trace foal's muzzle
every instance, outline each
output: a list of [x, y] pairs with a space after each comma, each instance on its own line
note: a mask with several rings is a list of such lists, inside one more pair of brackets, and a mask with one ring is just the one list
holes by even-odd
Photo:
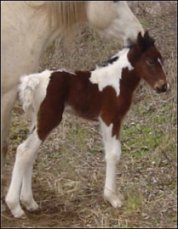
[[162, 80], [158, 83], [156, 83], [155, 87], [154, 87], [157, 93], [160, 93], [168, 91], [170, 88], [169, 84], [164, 82], [162, 82]]

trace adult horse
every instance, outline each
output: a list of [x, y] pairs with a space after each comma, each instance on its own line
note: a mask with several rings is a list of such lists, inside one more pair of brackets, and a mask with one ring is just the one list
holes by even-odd
[[2, 81], [2, 121], [2, 138], [1, 142], [2, 150], [2, 164], [4, 164], [5, 155], [6, 155], [8, 143], [8, 132], [10, 120], [10, 114], [16, 99], [17, 91], [17, 85], [20, 75], [29, 74], [37, 70], [39, 64], [40, 56], [47, 46], [58, 37], [63, 35], [66, 31], [70, 32], [70, 28], [76, 23], [86, 21], [97, 30], [102, 32], [104, 35], [122, 39], [126, 45], [129, 42], [135, 42], [138, 32], [143, 32], [143, 29], [141, 25], [130, 9], [126, 2], [116, 1], [103, 1], [99, 2], [95, 1], [85, 1], [81, 2], [73, 1], [16, 1], [11, 2], [5, 1], [1, 4], [2, 22], [2, 26], [1, 30], [2, 34], [1, 47], [2, 65], [1, 69]]

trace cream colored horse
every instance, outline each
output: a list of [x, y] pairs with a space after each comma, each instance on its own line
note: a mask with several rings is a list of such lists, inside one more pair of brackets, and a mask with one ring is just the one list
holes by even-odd
[[48, 45], [58, 37], [63, 35], [66, 31], [70, 32], [70, 28], [76, 23], [86, 21], [97, 30], [103, 33], [104, 35], [122, 39], [125, 44], [135, 41], [139, 31], [143, 32], [143, 28], [130, 9], [126, 2], [122, 1], [85, 1], [81, 2], [73, 1], [4, 1], [1, 5], [1, 32], [2, 36], [1, 45], [1, 53], [2, 61], [1, 65], [2, 85], [2, 98], [1, 102], [2, 106], [2, 117], [1, 121], [2, 125], [2, 138], [1, 142], [2, 150], [2, 165], [4, 162], [8, 144], [8, 133], [11, 111], [15, 102], [17, 93], [17, 86], [19, 77], [25, 74], [30, 74], [38, 69], [40, 57], [41, 55]]

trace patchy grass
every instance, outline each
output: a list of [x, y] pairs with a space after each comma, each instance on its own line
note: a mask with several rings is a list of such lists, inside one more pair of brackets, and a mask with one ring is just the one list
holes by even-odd
[[[40, 147], [39, 154], [34, 166], [33, 177], [33, 186], [34, 196], [42, 210], [36, 213], [27, 213], [28, 218], [21, 220], [13, 219], [8, 210], [2, 214], [2, 227], [107, 227], [120, 228], [145, 227], [158, 227], [165, 228], [176, 227], [177, 222], [176, 193], [177, 195], [176, 150], [177, 140], [176, 135], [177, 121], [176, 92], [177, 88], [176, 79], [176, 25], [176, 17], [175, 8], [168, 9], [165, 18], [156, 17], [152, 18], [147, 15], [139, 15], [144, 26], [149, 28], [156, 38], [156, 42], [165, 58], [165, 69], [172, 88], [169, 93], [159, 95], [155, 93], [143, 82], [135, 93], [134, 102], [124, 122], [121, 132], [122, 154], [121, 159], [118, 165], [117, 178], [118, 192], [122, 193], [124, 197], [123, 206], [119, 209], [115, 209], [105, 202], [102, 197], [105, 174], [105, 166], [103, 150], [98, 124], [90, 122], [65, 114], [61, 125], [53, 131], [44, 144]], [[42, 60], [41, 69], [45, 68], [50, 61], [50, 67], [61, 67], [84, 69], [90, 69], [96, 64], [106, 59], [118, 50], [118, 42], [104, 40], [84, 25], [80, 33], [76, 35], [74, 43], [69, 54], [63, 45], [63, 41], [57, 42], [47, 50], [46, 56]], [[9, 183], [12, 168], [15, 158], [15, 151], [19, 143], [27, 137], [27, 122], [24, 118], [21, 107], [17, 103], [13, 111], [12, 123], [10, 135], [10, 145], [6, 168], [7, 188]]]

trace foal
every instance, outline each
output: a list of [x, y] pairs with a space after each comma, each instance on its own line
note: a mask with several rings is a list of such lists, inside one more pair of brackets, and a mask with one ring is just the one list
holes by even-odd
[[24, 213], [20, 205], [20, 199], [27, 210], [35, 210], [39, 207], [33, 198], [31, 184], [32, 170], [33, 164], [38, 148], [52, 130], [61, 122], [63, 113], [66, 107], [70, 107], [78, 116], [92, 120], [98, 120], [101, 126], [101, 130], [105, 152], [106, 166], [106, 177], [104, 191], [104, 198], [110, 202], [113, 207], [121, 207], [121, 202], [116, 193], [115, 181], [116, 177], [116, 166], [121, 154], [121, 148], [119, 138], [119, 133], [122, 121], [131, 104], [133, 93], [142, 78], [154, 89], [158, 92], [165, 92], [168, 88], [168, 86], [164, 72], [162, 68], [162, 57], [154, 44], [154, 40], [149, 35], [147, 31], [143, 36], [139, 32], [136, 44], [129, 48], [125, 48], [120, 51], [103, 66], [99, 66], [93, 71], [83, 71], [69, 72], [64, 70], [52, 71], [47, 70], [41, 73], [33, 74], [23, 77], [19, 87], [19, 94], [23, 105], [23, 109], [31, 116], [32, 122], [31, 133], [23, 143], [18, 146], [17, 150], [16, 159], [12, 175], [12, 180], [6, 198], [6, 202], [12, 213], [16, 217], [21, 217]]

